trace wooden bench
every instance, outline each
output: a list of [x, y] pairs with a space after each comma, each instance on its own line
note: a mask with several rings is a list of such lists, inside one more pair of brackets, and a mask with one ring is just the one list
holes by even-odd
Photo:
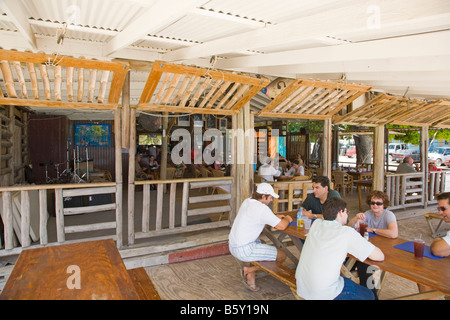
[[289, 268], [275, 261], [256, 261], [251, 264], [266, 272], [273, 277], [287, 285], [291, 290], [294, 296], [298, 300], [303, 300], [297, 293], [297, 289], [295, 275], [295, 270]]
[[139, 296], [140, 300], [162, 300], [157, 290], [144, 268], [139, 268], [131, 269], [127, 270], [132, 280], [136, 290]]
[[[432, 238], [435, 238], [440, 236], [439, 234], [439, 230], [442, 225], [444, 220], [442, 216], [440, 214], [432, 213], [425, 213], [424, 216], [430, 229], [432, 234]], [[431, 223], [431, 221], [434, 219], [440, 220], [436, 228], [433, 227]]]

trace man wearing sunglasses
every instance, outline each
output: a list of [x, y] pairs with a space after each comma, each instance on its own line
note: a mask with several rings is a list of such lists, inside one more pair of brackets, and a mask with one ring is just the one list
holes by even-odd
[[[450, 254], [450, 231], [448, 231], [446, 235], [442, 238], [437, 238], [432, 242], [431, 246], [431, 250], [434, 255], [442, 257], [449, 256]], [[450, 221], [450, 192], [440, 193], [437, 197], [438, 203], [438, 212], [443, 216], [444, 222], [449, 223]]]

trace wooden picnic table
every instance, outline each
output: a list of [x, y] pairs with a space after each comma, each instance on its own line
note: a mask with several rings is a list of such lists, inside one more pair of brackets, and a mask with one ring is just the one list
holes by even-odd
[[70, 300], [79, 299], [83, 300], [110, 299], [138, 300], [139, 296], [134, 284], [125, 266], [114, 241], [111, 239], [101, 240], [51, 246], [22, 251], [0, 296], [2, 300], [8, 299], [17, 300]]
[[[431, 288], [432, 292], [422, 293], [396, 298], [399, 299], [422, 299], [445, 295], [450, 295], [450, 257], [436, 260], [426, 257], [419, 259], [414, 257], [414, 253], [409, 252], [393, 247], [408, 241], [400, 238], [392, 239], [380, 236], [374, 236], [368, 240], [381, 250], [385, 256], [384, 261], [379, 262], [368, 259], [363, 262], [371, 265], [376, 266], [382, 270], [382, 282], [387, 271], [404, 278]], [[347, 268], [356, 258], [353, 257], [346, 262]]]
[[[298, 258], [288, 249], [286, 245], [283, 241], [288, 235], [292, 241], [299, 251], [301, 251], [303, 244], [302, 240], [305, 240], [307, 232], [305, 230], [299, 231], [296, 226], [289, 226], [284, 230], [280, 231], [274, 230], [270, 227], [266, 226], [263, 230], [264, 235], [268, 237], [274, 244], [278, 248], [285, 252], [287, 256], [290, 260], [296, 264], [298, 264]], [[296, 216], [297, 211], [278, 212], [278, 214], [289, 215], [293, 218], [295, 222]]]
[[[384, 261], [378, 262], [367, 259], [363, 262], [377, 267], [382, 270], [381, 281], [381, 288], [387, 272], [392, 273], [404, 278], [431, 288], [431, 292], [416, 294], [404, 297], [399, 297], [395, 299], [422, 299], [445, 295], [450, 295], [450, 257], [436, 260], [426, 257], [419, 259], [415, 258], [413, 253], [393, 247], [407, 241], [403, 239], [392, 239], [380, 236], [373, 236], [369, 241], [379, 248], [384, 253], [385, 257]], [[286, 245], [283, 241], [287, 235], [290, 237], [296, 247], [301, 251], [303, 244], [302, 240], [306, 240], [308, 232], [304, 230], [298, 230], [296, 226], [289, 226], [284, 230], [279, 232], [278, 236], [268, 227], [264, 228], [264, 233], [268, 238], [272, 240], [276, 247], [284, 251], [291, 260], [298, 265], [298, 259], [288, 250]], [[346, 263], [342, 265], [341, 271], [341, 275], [356, 280], [350, 271], [357, 259], [350, 255]], [[284, 214], [295, 215], [296, 211], [279, 213]]]

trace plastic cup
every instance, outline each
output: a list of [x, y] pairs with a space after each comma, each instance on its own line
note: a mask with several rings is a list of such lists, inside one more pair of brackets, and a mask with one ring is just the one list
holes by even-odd
[[414, 252], [415, 258], [423, 258], [424, 254], [425, 241], [421, 239], [416, 238], [415, 240], [414, 238]]
[[311, 226], [311, 219], [307, 218], [304, 218], [304, 226], [305, 230], [309, 230]]
[[367, 223], [366, 223], [362, 221], [359, 224], [359, 231], [362, 237], [364, 237], [364, 235], [367, 230], [367, 225], [368, 227]]

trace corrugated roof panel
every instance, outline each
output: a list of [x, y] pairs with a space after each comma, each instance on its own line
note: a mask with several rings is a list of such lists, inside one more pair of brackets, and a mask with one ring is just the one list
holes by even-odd
[[[226, 1], [220, 0], [213, 0], [204, 5], [204, 9], [212, 9], [217, 12], [221, 11], [227, 13], [229, 13], [250, 19], [261, 20], [267, 23], [277, 24], [309, 14], [318, 10], [324, 6], [328, 6], [332, 3], [338, 2], [334, 0], [264, 0], [252, 1], [230, 0]], [[289, 7], [289, 11], [285, 9]]]
[[135, 2], [119, 1], [104, 1], [82, 0], [72, 1], [74, 0], [36, 0], [32, 1], [22, 1], [24, 7], [28, 16], [36, 19], [64, 22], [71, 24], [94, 27], [116, 29], [120, 31], [142, 11], [142, 7]]
[[155, 35], [185, 40], [190, 40], [203, 42], [235, 34], [241, 32], [245, 32], [251, 30], [251, 29], [240, 24], [224, 20], [219, 20], [209, 17], [193, 14], [189, 14], [181, 19], [165, 28]]

